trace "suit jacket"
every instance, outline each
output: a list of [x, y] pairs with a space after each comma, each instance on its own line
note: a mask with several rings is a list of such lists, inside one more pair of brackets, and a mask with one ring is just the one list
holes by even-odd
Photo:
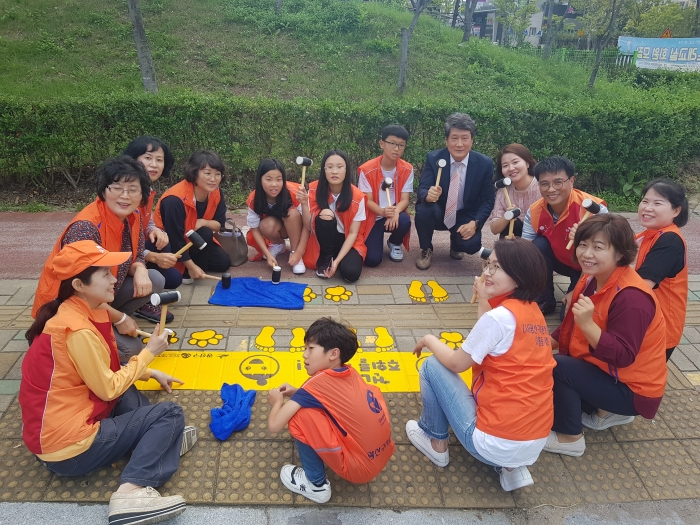
[[[463, 208], [457, 212], [456, 225], [465, 224], [473, 220], [478, 220], [484, 226], [492, 211], [495, 200], [495, 189], [493, 181], [493, 159], [471, 149], [468, 161], [463, 198]], [[450, 184], [451, 172], [450, 154], [446, 147], [428, 153], [423, 171], [421, 175], [417, 196], [417, 204], [432, 204], [425, 201], [429, 188], [435, 185], [438, 168], [437, 163], [441, 158], [447, 162], [442, 171], [440, 182], [442, 193], [439, 199], [435, 204], [441, 207], [444, 215]]]

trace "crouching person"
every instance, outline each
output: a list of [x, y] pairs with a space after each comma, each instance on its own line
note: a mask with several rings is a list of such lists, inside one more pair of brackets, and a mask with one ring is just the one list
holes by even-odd
[[[329, 318], [321, 318], [314, 322], [305, 334], [304, 365], [310, 378], [298, 389], [286, 384], [269, 391], [268, 401], [272, 405], [268, 421], [269, 430], [273, 433], [280, 432], [289, 422], [289, 431], [295, 439], [301, 466], [284, 465], [280, 475], [282, 483], [290, 490], [318, 503], [327, 503], [331, 496], [331, 487], [325, 473], [325, 465], [329, 466], [337, 475], [353, 483], [365, 483], [375, 478], [382, 470], [393, 454], [395, 446], [392, 438], [389, 416], [383, 396], [376, 387], [366, 384], [358, 372], [347, 363], [355, 354], [358, 348], [357, 337], [349, 328]], [[284, 397], [291, 398], [285, 404]]]
[[38, 311], [36, 320], [26, 334], [30, 347], [23, 362], [19, 398], [22, 411], [23, 439], [27, 447], [52, 472], [62, 476], [81, 476], [132, 453], [121, 475], [121, 484], [109, 500], [109, 524], [156, 523], [177, 516], [185, 510], [185, 500], [180, 496], [161, 497], [153, 487], [164, 484], [177, 470], [180, 456], [189, 450], [197, 439], [196, 428], [185, 426], [183, 409], [171, 401], [153, 405], [133, 386], [136, 380], [154, 379], [169, 393], [173, 382], [182, 382], [160, 371], [147, 368], [155, 357], [167, 349], [168, 332], [158, 335], [158, 324], [145, 349], [121, 366], [108, 310], [103, 307], [113, 301], [116, 279], [110, 270], [133, 257], [131, 252], [109, 252], [93, 241], [85, 240], [65, 245], [52, 259], [51, 272], [60, 283], [56, 298], [43, 305]]

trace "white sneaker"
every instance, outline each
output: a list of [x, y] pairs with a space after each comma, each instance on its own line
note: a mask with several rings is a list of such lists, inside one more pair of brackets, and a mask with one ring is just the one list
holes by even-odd
[[304, 264], [303, 260], [300, 260], [297, 264], [292, 267], [292, 270], [294, 274], [304, 274], [306, 270], [305, 264]]
[[500, 478], [500, 483], [504, 491], [509, 492], [513, 490], [522, 488], [534, 484], [534, 482], [530, 473], [526, 466], [521, 466], [510, 471], [503, 467], [497, 467], [495, 471], [499, 472]]
[[420, 428], [417, 421], [413, 420], [409, 420], [406, 424], [406, 432], [408, 437], [412, 444], [437, 466], [444, 467], [449, 464], [449, 450], [443, 453], [437, 452], [433, 449], [431, 442], [431, 437]]
[[109, 525], [158, 523], [170, 519], [182, 514], [186, 508], [186, 503], [183, 497], [178, 495], [166, 497], [162, 497], [153, 487], [146, 487], [138, 491], [126, 493], [114, 492], [110, 498], [109, 507]]
[[280, 472], [280, 478], [283, 484], [291, 491], [301, 495], [317, 503], [327, 503], [331, 497], [331, 488], [330, 483], [327, 479], [322, 486], [318, 487], [309, 481], [302, 467], [298, 467], [295, 465], [288, 464], [283, 466]]
[[582, 413], [582, 424], [588, 428], [595, 430], [603, 430], [613, 426], [629, 424], [633, 422], [636, 416], [627, 416], [610, 413], [606, 416], [602, 418], [595, 411], [591, 414]]
[[566, 455], [574, 457], [579, 457], [583, 455], [585, 451], [585, 440], [584, 436], [572, 443], [562, 443], [557, 440], [556, 432], [551, 431], [543, 450], [548, 452]]
[[400, 262], [404, 259], [404, 254], [401, 245], [396, 245], [386, 241], [390, 251], [389, 256], [390, 260], [396, 262]]
[[186, 426], [183, 431], [183, 440], [181, 446], [180, 456], [182, 456], [192, 448], [198, 439], [198, 434], [197, 429], [193, 426]]

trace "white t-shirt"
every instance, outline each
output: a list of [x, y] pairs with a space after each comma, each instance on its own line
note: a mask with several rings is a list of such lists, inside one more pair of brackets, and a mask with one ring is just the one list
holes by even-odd
[[[469, 354], [476, 363], [482, 364], [487, 355], [494, 357], [503, 355], [509, 350], [513, 343], [516, 327], [516, 320], [514, 315], [502, 305], [482, 315], [462, 345], [461, 349]], [[472, 438], [475, 447], [479, 454], [494, 464], [510, 468], [532, 465], [536, 462], [546, 442], [546, 437], [541, 439], [526, 441], [515, 441], [489, 435], [475, 427]]]
[[[364, 193], [373, 193], [372, 188], [365, 174], [361, 170], [357, 187]], [[380, 208], [385, 208], [389, 205], [387, 201], [386, 191], [380, 190], [378, 195], [373, 195], [374, 200]], [[413, 193], [414, 172], [412, 168], [410, 173], [403, 188], [401, 189], [401, 193]], [[390, 177], [396, 184], [396, 167], [392, 170], [387, 171], [382, 168], [382, 178]], [[400, 199], [396, 199], [395, 184], [389, 190], [392, 203], [395, 204]], [[380, 220], [384, 217], [378, 215], [375, 220]]]
[[[250, 228], [258, 228], [260, 224], [261, 218], [252, 208], [248, 207], [247, 219], [247, 223]], [[301, 216], [302, 212], [302, 208], [301, 204], [296, 207]], [[273, 208], [274, 204], [267, 203], [269, 209]]]
[[[366, 218], [365, 202], [364, 199], [361, 202], [355, 215], [353, 218], [353, 222], [363, 222]], [[335, 214], [336, 204], [340, 194], [334, 195], [331, 193], [332, 200], [328, 204], [330, 210]], [[341, 220], [338, 217], [337, 224], [337, 231], [340, 233], [345, 234], [344, 226]]]

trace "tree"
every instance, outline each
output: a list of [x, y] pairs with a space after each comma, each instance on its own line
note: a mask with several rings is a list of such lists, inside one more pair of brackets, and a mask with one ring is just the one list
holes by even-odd
[[515, 47], [522, 45], [525, 38], [524, 32], [530, 27], [530, 17], [536, 13], [538, 9], [534, 1], [526, 0], [495, 0], [494, 3], [497, 9], [496, 21], [504, 26], [503, 36], [503, 45]]
[[626, 0], [589, 0], [591, 9], [590, 11], [591, 17], [597, 17], [597, 19], [607, 23], [603, 31], [598, 33], [596, 48], [596, 59], [594, 67], [590, 77], [588, 86], [592, 91], [597, 76], [602, 58], [603, 49], [607, 46], [611, 39], [620, 32], [619, 16], [622, 8]]
[[458, 16], [459, 9], [461, 5], [461, 0], [455, 0], [454, 8], [453, 12], [453, 16], [452, 20], [451, 27], [454, 28], [456, 27], [456, 23]]
[[473, 25], [473, 16], [479, 0], [466, 0], [465, 7], [464, 24], [464, 28], [462, 42], [468, 41], [471, 36], [471, 33]]
[[405, 83], [407, 67], [408, 53], [408, 46], [410, 38], [420, 15], [433, 0], [410, 0], [414, 13], [412, 21], [408, 29], [404, 28], [401, 29], [402, 43], [400, 68], [398, 86], [398, 93], [402, 94], [405, 89]]
[[693, 36], [694, 26], [697, 10], [693, 7], [682, 7], [676, 3], [653, 6], [645, 13], [642, 13], [638, 21], [630, 20], [624, 28], [625, 32], [635, 36], [651, 38], [658, 38], [666, 28], [670, 28], [673, 37], [684, 38]]
[[132, 24], [133, 34], [140, 66], [144, 88], [147, 92], [156, 93], [158, 92], [156, 73], [147, 39], [146, 36], [142, 18], [139, 0], [127, 0], [129, 14]]

